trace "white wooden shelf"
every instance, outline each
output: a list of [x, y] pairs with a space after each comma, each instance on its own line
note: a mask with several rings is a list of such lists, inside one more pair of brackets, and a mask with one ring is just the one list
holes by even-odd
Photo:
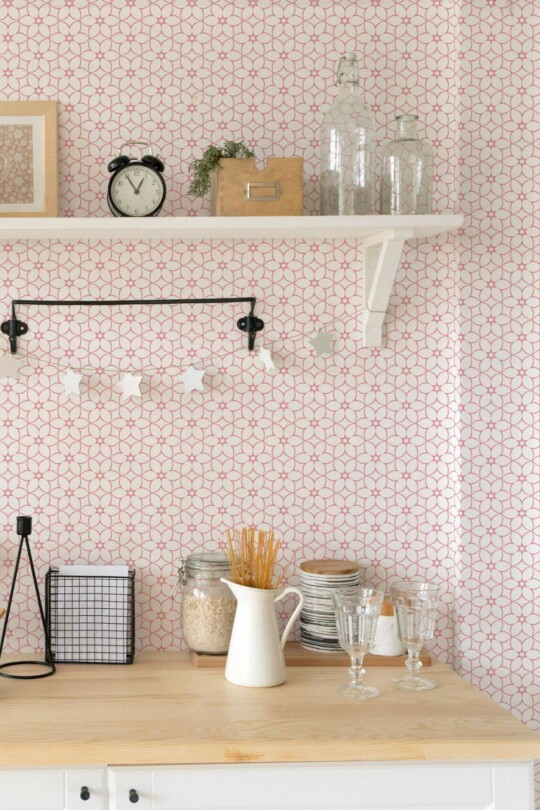
[[266, 240], [274, 241], [293, 240], [354, 240], [362, 245], [363, 256], [364, 312], [364, 346], [383, 346], [383, 325], [388, 303], [404, 244], [407, 240], [434, 236], [458, 229], [463, 223], [462, 215], [436, 214], [421, 216], [386, 216], [224, 217], [191, 217], [115, 218], [111, 216], [91, 218], [0, 218], [0, 241], [52, 240], [65, 242], [85, 240], [116, 241], [138, 241], [175, 240], [181, 241]]
[[69, 241], [80, 240], [134, 240], [141, 241], [170, 239], [184, 241], [237, 239], [244, 241], [253, 239], [262, 240], [351, 239], [362, 240], [383, 233], [389, 229], [408, 232], [407, 238], [429, 237], [459, 227], [462, 221], [460, 216], [443, 214], [422, 216], [356, 216], [222, 217], [196, 216], [190, 217], [123, 218], [106, 217], [86, 218], [0, 218], [0, 241], [51, 240]]

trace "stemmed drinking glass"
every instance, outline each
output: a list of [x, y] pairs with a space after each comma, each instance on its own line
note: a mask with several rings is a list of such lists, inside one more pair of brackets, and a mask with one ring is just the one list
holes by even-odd
[[366, 653], [374, 646], [376, 627], [383, 603], [384, 592], [369, 588], [361, 587], [333, 594], [339, 640], [341, 645], [351, 658], [350, 682], [339, 689], [340, 694], [355, 699], [364, 699], [376, 697], [379, 693], [376, 688], [364, 685], [365, 670], [362, 665]]
[[391, 596], [396, 612], [399, 634], [408, 652], [408, 657], [405, 663], [409, 673], [403, 677], [394, 679], [394, 684], [402, 688], [414, 691], [420, 691], [434, 688], [437, 684], [430, 679], [419, 676], [422, 664], [419, 659], [420, 653], [425, 643], [433, 638], [438, 604], [439, 586], [421, 582], [399, 582], [391, 588]]

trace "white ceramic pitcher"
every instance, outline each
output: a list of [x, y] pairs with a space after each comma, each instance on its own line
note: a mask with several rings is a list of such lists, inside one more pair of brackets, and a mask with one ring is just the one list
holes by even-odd
[[[294, 622], [301, 610], [303, 603], [302, 593], [296, 588], [290, 586], [281, 591], [261, 589], [240, 585], [222, 577], [221, 581], [227, 584], [237, 599], [237, 606], [229, 648], [225, 672], [226, 679], [237, 685], [251, 687], [269, 687], [281, 684], [286, 681], [286, 670], [283, 649]], [[289, 593], [298, 594], [300, 601], [292, 614], [280, 640], [277, 618], [274, 603], [281, 600]]]

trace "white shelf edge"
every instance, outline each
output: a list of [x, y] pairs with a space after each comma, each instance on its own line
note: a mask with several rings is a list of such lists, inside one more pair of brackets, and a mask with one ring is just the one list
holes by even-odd
[[429, 237], [459, 228], [464, 220], [460, 214], [435, 214], [422, 216], [359, 216], [249, 217], [190, 217], [116, 218], [112, 217], [86, 218], [0, 218], [0, 241], [78, 241], [82, 240], [129, 241], [169, 240], [190, 241], [208, 240], [217, 241], [232, 239], [245, 241], [256, 240], [321, 240], [350, 239], [360, 241], [391, 231], [412, 231], [414, 238]]
[[384, 322], [389, 300], [405, 242], [410, 239], [427, 238], [459, 229], [463, 223], [463, 216], [452, 214], [405, 216], [354, 216], [256, 217], [169, 217], [116, 219], [112, 217], [92, 218], [0, 218], [0, 241], [57, 241], [66, 242], [86, 240], [111, 241], [135, 241], [142, 242], [164, 240], [190, 241], [257, 240], [279, 241], [288, 240], [353, 240], [362, 245], [363, 260], [364, 310], [363, 316], [364, 345], [368, 347], [384, 346]]

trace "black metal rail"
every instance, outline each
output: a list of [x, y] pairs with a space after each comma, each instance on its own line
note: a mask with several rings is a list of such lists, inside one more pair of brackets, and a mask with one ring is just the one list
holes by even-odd
[[63, 301], [45, 299], [41, 300], [25, 299], [16, 299], [11, 302], [11, 318], [1, 324], [1, 331], [9, 337], [11, 354], [16, 354], [18, 345], [17, 339], [28, 332], [28, 324], [17, 318], [17, 306], [46, 306], [51, 307], [62, 306], [120, 306], [143, 305], [184, 305], [203, 304], [250, 303], [250, 309], [248, 315], [241, 318], [237, 321], [237, 328], [248, 334], [248, 350], [253, 351], [255, 344], [256, 334], [264, 328], [264, 322], [254, 315], [256, 297], [213, 297], [209, 298], [195, 298], [187, 299], [177, 298], [155, 299], [118, 299]]

